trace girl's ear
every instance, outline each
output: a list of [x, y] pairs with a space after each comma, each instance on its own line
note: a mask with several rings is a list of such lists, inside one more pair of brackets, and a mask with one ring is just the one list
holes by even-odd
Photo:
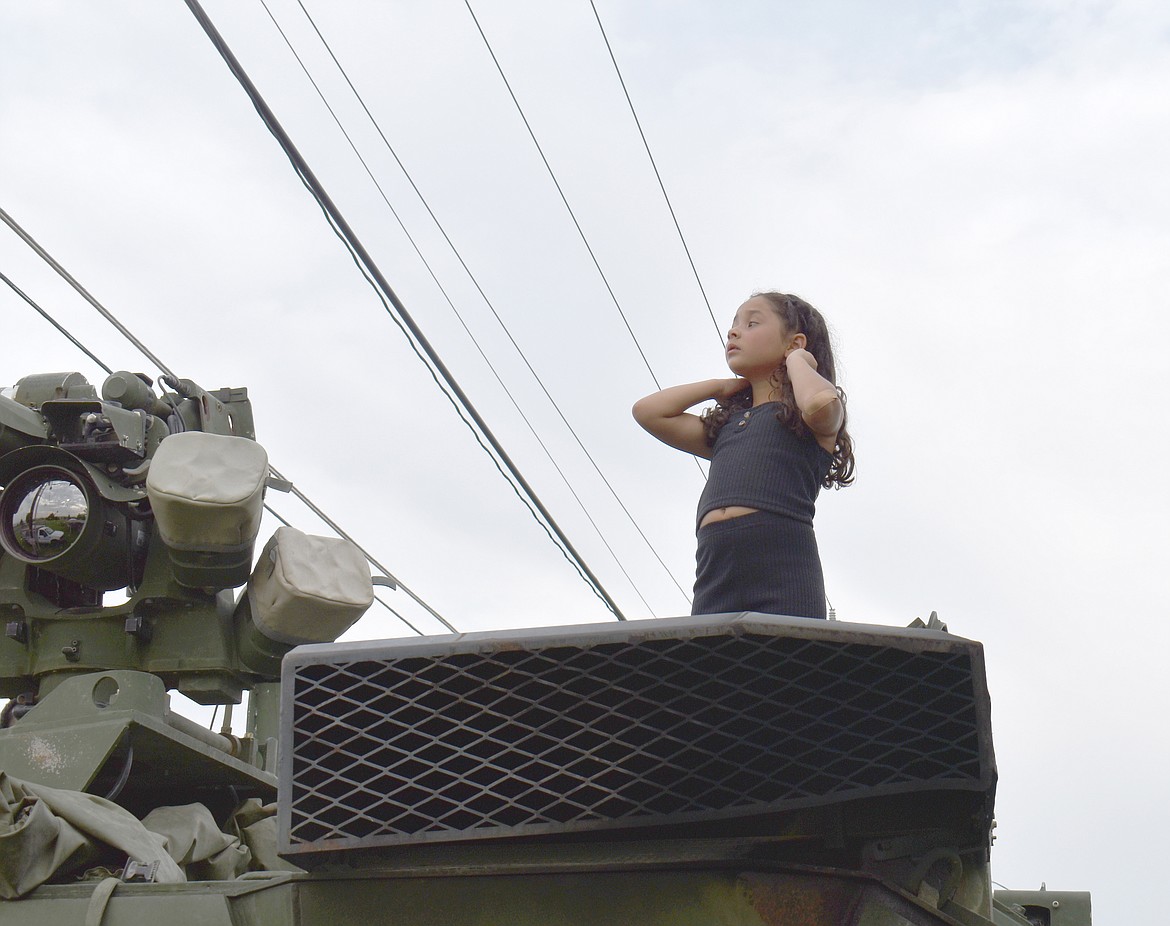
[[797, 333], [792, 339], [790, 343], [790, 350], [801, 349], [807, 349], [807, 336], [803, 333]]

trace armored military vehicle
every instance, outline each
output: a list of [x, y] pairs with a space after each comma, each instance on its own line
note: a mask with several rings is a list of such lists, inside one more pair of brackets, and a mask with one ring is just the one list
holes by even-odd
[[[935, 618], [904, 629], [752, 614], [733, 614], [351, 643], [333, 643], [371, 604], [374, 589], [365, 559], [349, 542], [280, 528], [255, 557], [265, 491], [277, 486], [255, 434], [246, 389], [205, 390], [192, 381], [163, 377], [161, 395], [146, 378], [119, 371], [97, 390], [78, 373], [28, 375], [0, 400], [0, 694], [8, 699], [0, 730], [0, 924], [335, 926], [342, 924], [780, 924], [1089, 926], [1088, 894], [993, 891], [989, 867], [996, 773], [982, 647], [952, 634]], [[209, 730], [170, 709], [169, 690], [226, 710], [247, 700], [246, 734]]]

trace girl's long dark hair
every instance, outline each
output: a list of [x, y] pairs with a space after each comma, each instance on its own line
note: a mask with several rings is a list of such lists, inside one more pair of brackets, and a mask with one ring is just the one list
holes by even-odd
[[[775, 292], [754, 293], [753, 298], [765, 298], [779, 317], [787, 332], [804, 334], [807, 342], [806, 348], [817, 360], [817, 372], [834, 384], [841, 400], [843, 413], [842, 424], [836, 437], [832, 463], [823, 483], [824, 488], [839, 488], [852, 484], [855, 465], [852, 440], [847, 430], [846, 393], [836, 382], [835, 364], [827, 326], [819, 311], [797, 296]], [[782, 362], [772, 376], [772, 381], [779, 391], [777, 418], [798, 436], [814, 439], [811, 431], [804, 422], [796, 402], [785, 364]], [[753, 396], [751, 386], [702, 415], [708, 444], [713, 447], [717, 434], [734, 414], [752, 406]]]

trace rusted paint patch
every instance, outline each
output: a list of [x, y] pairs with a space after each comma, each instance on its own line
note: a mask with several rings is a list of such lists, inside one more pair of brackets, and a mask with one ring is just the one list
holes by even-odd
[[767, 926], [835, 926], [835, 921], [831, 918], [826, 890], [831, 890], [830, 884], [815, 886], [802, 879], [778, 877], [770, 878], [755, 874], [742, 874], [739, 881], [748, 895], [748, 902]]

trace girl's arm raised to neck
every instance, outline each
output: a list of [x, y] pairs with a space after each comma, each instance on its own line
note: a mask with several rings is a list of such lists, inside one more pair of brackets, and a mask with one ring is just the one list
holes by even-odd
[[740, 378], [708, 380], [670, 387], [639, 400], [631, 409], [635, 420], [648, 432], [671, 447], [709, 459], [712, 449], [707, 445], [705, 428], [700, 417], [686, 411], [692, 407], [709, 400], [725, 401], [749, 386], [748, 382]]
[[804, 421], [822, 445], [832, 453], [830, 442], [834, 441], [844, 421], [844, 409], [835, 385], [816, 371], [816, 361], [808, 351], [802, 349], [790, 352], [785, 361], [789, 378], [792, 384], [795, 400]]

